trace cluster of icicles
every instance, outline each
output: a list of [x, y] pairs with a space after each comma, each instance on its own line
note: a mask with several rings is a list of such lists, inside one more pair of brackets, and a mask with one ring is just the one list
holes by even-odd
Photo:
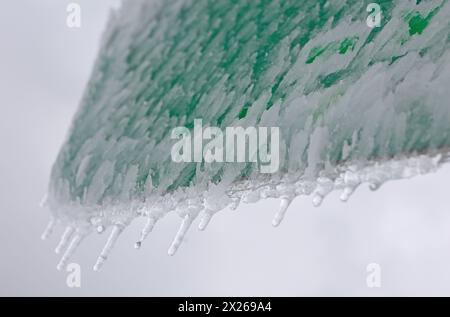
[[272, 222], [273, 226], [278, 226], [283, 219], [290, 204], [296, 196], [312, 195], [312, 202], [315, 207], [319, 206], [327, 195], [334, 190], [341, 190], [340, 200], [347, 201], [359, 185], [367, 183], [372, 190], [376, 190], [384, 183], [390, 180], [410, 178], [415, 176], [432, 172], [437, 170], [441, 164], [450, 160], [450, 154], [437, 153], [432, 155], [420, 155], [362, 164], [348, 164], [322, 171], [316, 179], [308, 180], [301, 176], [286, 175], [278, 179], [258, 180], [247, 181], [236, 184], [210, 186], [207, 190], [202, 191], [197, 188], [188, 188], [165, 195], [153, 195], [144, 202], [136, 202], [123, 206], [98, 207], [86, 213], [86, 207], [78, 206], [84, 213], [86, 219], [79, 220], [62, 219], [54, 215], [42, 235], [42, 239], [47, 239], [55, 227], [59, 223], [67, 226], [55, 250], [58, 254], [62, 253], [62, 257], [57, 266], [58, 270], [64, 269], [70, 258], [85, 237], [92, 232], [103, 233], [108, 225], [113, 227], [110, 235], [94, 266], [95, 272], [102, 267], [118, 238], [131, 221], [137, 217], [146, 217], [147, 221], [135, 246], [138, 249], [160, 219], [170, 211], [176, 211], [183, 219], [180, 227], [168, 251], [168, 255], [174, 255], [181, 244], [185, 235], [196, 218], [202, 213], [199, 230], [204, 230], [215, 213], [227, 207], [233, 210], [237, 208], [240, 202], [247, 203], [254, 203], [263, 198], [277, 198], [281, 200], [280, 208], [276, 213]]

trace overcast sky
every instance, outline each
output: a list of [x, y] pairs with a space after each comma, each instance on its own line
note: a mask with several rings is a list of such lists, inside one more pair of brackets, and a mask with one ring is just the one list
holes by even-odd
[[[4, 2], [0, 11], [0, 96], [1, 100], [0, 133], [0, 295], [55, 295], [68, 296], [91, 295], [142, 295], [165, 296], [221, 295], [225, 296], [329, 295], [450, 295], [450, 215], [448, 194], [450, 171], [448, 166], [436, 174], [390, 183], [374, 193], [362, 187], [347, 204], [340, 203], [336, 193], [328, 197], [321, 208], [312, 208], [310, 198], [299, 198], [291, 205], [284, 223], [277, 229], [271, 228], [271, 219], [278, 206], [278, 201], [270, 200], [253, 205], [243, 205], [236, 212], [224, 211], [215, 217], [206, 232], [198, 232], [193, 228], [175, 257], [167, 257], [167, 250], [181, 220], [173, 214], [162, 220], [139, 252], [133, 246], [143, 221], [134, 222], [119, 240], [103, 270], [96, 274], [91, 269], [106, 240], [106, 235], [90, 236], [71, 261], [81, 264], [82, 287], [77, 290], [66, 286], [66, 273], [55, 270], [59, 258], [53, 252], [63, 228], [58, 228], [52, 238], [44, 242], [39, 237], [49, 218], [49, 212], [37, 206], [45, 192], [51, 166], [57, 154], [89, 76], [109, 8], [118, 1], [100, 0], [79, 0], [82, 10], [82, 29], [70, 29], [65, 26], [67, 0], [17, 0]], [[366, 286], [367, 265], [373, 262], [380, 264], [382, 271], [382, 287], [374, 289]]]

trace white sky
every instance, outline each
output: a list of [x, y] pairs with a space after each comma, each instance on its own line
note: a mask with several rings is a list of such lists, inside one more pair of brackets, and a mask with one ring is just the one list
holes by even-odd
[[[66, 286], [66, 273], [55, 270], [59, 257], [53, 253], [62, 228], [48, 241], [42, 242], [39, 237], [48, 220], [48, 211], [39, 208], [38, 204], [46, 190], [50, 170], [89, 76], [109, 7], [118, 1], [100, 0], [78, 0], [82, 8], [82, 29], [67, 29], [65, 24], [67, 0], [17, 0], [3, 3], [0, 12], [0, 103], [0, 142], [2, 150], [0, 160], [0, 295], [53, 295], [68, 296], [91, 295], [140, 295], [167, 296], [222, 295], [226, 296], [335, 295], [450, 295], [450, 217], [448, 193], [449, 165], [438, 173], [410, 180], [389, 183], [373, 194], [366, 188], [361, 188], [347, 204], [339, 203], [338, 192], [328, 197], [320, 209], [312, 208], [310, 198], [298, 198], [291, 206], [284, 222], [277, 230], [271, 227], [272, 216], [278, 207], [278, 201], [270, 200], [253, 205], [243, 205], [235, 212], [223, 211], [215, 217], [206, 232], [197, 232], [193, 227], [176, 257], [168, 257], [166, 252], [181, 220], [172, 214], [163, 220], [138, 252], [132, 248], [142, 224], [139, 220], [127, 230], [118, 242], [102, 272], [96, 274], [91, 269], [106, 239], [106, 235], [90, 236], [72, 260], [82, 266], [82, 288], [73, 290]], [[366, 285], [366, 266], [374, 261], [382, 266], [382, 288], [369, 290]]]

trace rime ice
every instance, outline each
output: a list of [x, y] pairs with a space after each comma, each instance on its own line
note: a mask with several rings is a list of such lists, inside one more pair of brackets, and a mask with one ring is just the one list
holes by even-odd
[[[167, 252], [173, 255], [194, 223], [203, 231], [218, 212], [228, 207], [236, 209], [241, 202], [251, 203], [263, 198], [279, 198], [281, 202], [272, 222], [275, 227], [288, 217], [288, 205], [297, 196], [311, 196], [312, 204], [319, 206], [331, 191], [340, 190], [342, 202], [348, 200], [358, 187], [366, 184], [377, 190], [385, 181], [407, 178], [434, 171], [448, 159], [447, 150], [450, 145], [450, 110], [448, 98], [450, 83], [450, 2], [442, 0], [430, 1], [385, 1], [380, 28], [371, 29], [366, 24], [367, 12], [360, 0], [348, 1], [344, 11], [340, 2], [311, 0], [257, 1], [151, 1], [138, 0], [125, 2], [120, 10], [112, 15], [103, 37], [102, 47], [68, 137], [53, 167], [46, 203], [52, 214], [52, 220], [42, 238], [48, 237], [56, 223], [67, 227], [56, 250], [63, 255], [58, 267], [62, 269], [86, 235], [98, 231], [111, 231], [95, 267], [100, 269], [121, 233], [134, 218], [143, 217], [149, 219], [141, 233], [136, 233], [136, 247], [140, 247], [160, 219], [170, 212], [180, 215], [180, 226]], [[176, 126], [193, 127], [195, 118], [201, 118], [205, 126], [224, 128], [237, 126], [280, 127], [280, 170], [274, 174], [261, 174], [256, 163], [173, 163], [170, 155], [172, 143], [169, 132]]]

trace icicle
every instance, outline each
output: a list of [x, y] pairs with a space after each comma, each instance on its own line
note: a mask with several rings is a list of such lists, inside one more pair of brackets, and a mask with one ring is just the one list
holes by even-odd
[[232, 198], [232, 202], [229, 207], [229, 209], [233, 211], [237, 209], [240, 203], [240, 199], [238, 198]]
[[361, 180], [358, 174], [352, 170], [351, 170], [344, 172], [343, 178], [344, 186], [345, 186], [343, 191], [340, 197], [341, 201], [346, 202], [354, 192], [359, 185], [361, 184]]
[[340, 200], [344, 202], [347, 202], [350, 197], [354, 192], [356, 188], [357, 187], [346, 186], [348, 187], [345, 187], [340, 196]]
[[168, 251], [169, 256], [173, 256], [176, 252], [183, 241], [184, 237], [191, 225], [195, 217], [193, 217], [193, 216], [189, 214], [185, 216], [179, 229]]
[[368, 181], [369, 183], [369, 188], [371, 191], [375, 191], [379, 189], [385, 182], [387, 179], [388, 181], [388, 177], [383, 175], [379, 175], [377, 176], [371, 176]]
[[150, 233], [151, 233], [157, 221], [157, 219], [153, 217], [148, 217], [147, 222], [141, 232], [141, 235], [139, 239], [135, 244], [135, 248], [138, 249], [140, 248], [143, 242], [149, 234]]
[[369, 184], [369, 188], [371, 191], [375, 191], [379, 189], [380, 189], [381, 185], [382, 187], [384, 183], [384, 181], [373, 181]]
[[334, 182], [330, 179], [322, 177], [321, 176], [318, 180], [318, 184], [316, 190], [314, 191], [313, 198], [312, 202], [315, 207], [317, 207], [321, 205], [324, 199], [334, 188]]
[[125, 227], [121, 224], [117, 224], [115, 225], [114, 225], [111, 233], [104, 247], [93, 268], [95, 272], [96, 271], [99, 271], [107, 259], [109, 254], [113, 248], [118, 238], [123, 231]]
[[39, 204], [40, 207], [43, 208], [47, 206], [48, 204], [48, 194], [45, 194], [41, 200]]
[[199, 224], [198, 228], [200, 231], [204, 231], [210, 222], [211, 218], [212, 218], [213, 214], [211, 211], [205, 210], [202, 218]]
[[358, 187], [359, 187], [360, 183], [355, 183], [357, 184], [352, 184], [345, 187], [340, 196], [340, 200], [346, 203], [353, 194]]
[[280, 208], [278, 212], [275, 215], [272, 222], [272, 225], [275, 227], [279, 226], [282, 221], [283, 220], [288, 208], [292, 201], [292, 197], [288, 196], [283, 196], [282, 198], [281, 196]]
[[57, 266], [57, 270], [61, 270], [66, 266], [67, 262], [74, 253], [84, 237], [85, 236], [79, 233], [76, 233], [74, 237], [72, 239], [69, 245]]
[[74, 232], [74, 228], [70, 226], [68, 226], [62, 235], [59, 243], [55, 249], [55, 253], [58, 254], [66, 247], [70, 240]]
[[319, 207], [322, 203], [324, 198], [323, 196], [319, 194], [315, 194], [313, 197], [312, 202], [315, 207]]
[[52, 218], [49, 222], [46, 228], [42, 234], [41, 237], [42, 240], [46, 240], [52, 233], [56, 224], [56, 222], [54, 218]]

